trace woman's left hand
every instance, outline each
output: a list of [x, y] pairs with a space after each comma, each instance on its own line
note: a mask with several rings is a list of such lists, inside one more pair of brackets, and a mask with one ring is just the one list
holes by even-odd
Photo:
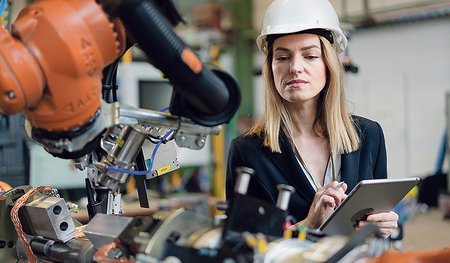
[[373, 214], [367, 216], [366, 220], [362, 221], [359, 222], [355, 227], [355, 229], [359, 229], [370, 223], [375, 223], [379, 228], [382, 234], [382, 235], [385, 239], [389, 237], [398, 226], [397, 222], [399, 217], [398, 216], [395, 212], [391, 211], [389, 212], [385, 212]]

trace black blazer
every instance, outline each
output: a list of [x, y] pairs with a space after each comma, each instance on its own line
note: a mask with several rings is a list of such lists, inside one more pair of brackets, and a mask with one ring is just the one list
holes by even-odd
[[[289, 205], [289, 212], [299, 221], [305, 219], [314, 198], [315, 192], [299, 164], [286, 135], [281, 131], [280, 141], [281, 153], [272, 153], [268, 147], [263, 146], [263, 138], [256, 136], [246, 136], [242, 135], [232, 140], [230, 147], [228, 158], [226, 182], [226, 194], [228, 200], [233, 194], [237, 175], [234, 168], [243, 166], [255, 169], [256, 175], [251, 179], [247, 193], [271, 203], [275, 204], [278, 197], [277, 184], [285, 184], [293, 186], [297, 191], [292, 195]], [[387, 178], [387, 159], [384, 135], [381, 127], [378, 123], [359, 116], [354, 116], [355, 123], [361, 142], [360, 148], [354, 152], [341, 155], [341, 179], [348, 185], [347, 194], [360, 181], [364, 179]]]

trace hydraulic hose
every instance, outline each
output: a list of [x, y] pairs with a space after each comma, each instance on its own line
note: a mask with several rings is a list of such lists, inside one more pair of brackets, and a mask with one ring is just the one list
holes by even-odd
[[[131, 34], [142, 51], [146, 54], [153, 65], [164, 73], [174, 87], [174, 92], [177, 98], [177, 102], [182, 104], [178, 113], [186, 115], [201, 125], [214, 126], [227, 122], [232, 118], [240, 103], [240, 93], [236, 82], [229, 80], [230, 76], [222, 73], [216, 74], [204, 66], [200, 60], [175, 33], [152, 1], [138, 0], [109, 1], [105, 0], [101, 2], [106, 12], [113, 16], [118, 16], [130, 35]], [[174, 108], [179, 108], [171, 106], [171, 114]]]

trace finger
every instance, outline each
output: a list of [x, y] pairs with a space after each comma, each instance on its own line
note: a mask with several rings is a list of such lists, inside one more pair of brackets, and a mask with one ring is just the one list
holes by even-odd
[[348, 186], [345, 182], [342, 187], [342, 188], [345, 194], [346, 190], [347, 192]]
[[335, 197], [334, 197], [330, 195], [323, 195], [320, 199], [318, 203], [319, 207], [321, 206], [326, 207], [330, 207], [334, 208], [336, 205], [336, 201]]
[[398, 226], [397, 221], [361, 221], [359, 222], [358, 222], [357, 226], [361, 228], [369, 224], [373, 224], [377, 225], [380, 229], [389, 229], [393, 230], [397, 228]]
[[336, 205], [340, 205], [342, 202], [347, 196], [342, 188], [337, 190], [333, 189], [334, 188], [329, 188], [323, 193], [324, 197], [325, 195], [330, 196], [335, 199], [335, 201]]
[[[385, 239], [389, 237], [393, 232], [396, 229], [388, 228], [379, 228], [380, 233], [383, 238]], [[358, 230], [364, 228], [358, 225], [353, 229]]]
[[367, 216], [367, 221], [378, 221], [376, 222], [383, 221], [398, 221], [398, 214], [392, 211], [388, 212], [384, 212], [372, 214]]
[[338, 186], [340, 182], [336, 181], [332, 181], [332, 182], [324, 186], [323, 187], [327, 189], [329, 188], [333, 188], [333, 189], [337, 187]]

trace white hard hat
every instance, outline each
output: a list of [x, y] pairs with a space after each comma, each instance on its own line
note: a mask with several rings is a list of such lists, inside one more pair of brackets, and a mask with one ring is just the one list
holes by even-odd
[[328, 0], [274, 0], [267, 9], [264, 16], [261, 34], [257, 38], [256, 42], [259, 49], [266, 56], [268, 52], [268, 44], [267, 35], [285, 34], [314, 29], [322, 29], [330, 32], [332, 36], [333, 44], [338, 54], [342, 53], [345, 49], [347, 45], [347, 39], [343, 32], [339, 26], [339, 19], [333, 7]]

